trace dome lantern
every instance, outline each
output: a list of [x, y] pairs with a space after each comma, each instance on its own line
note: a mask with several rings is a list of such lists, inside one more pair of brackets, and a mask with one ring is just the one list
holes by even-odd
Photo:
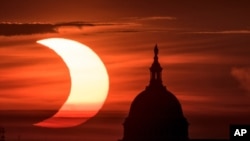
[[159, 62], [158, 61], [158, 53], [159, 51], [156, 43], [154, 50], [154, 60], [150, 68], [150, 84], [148, 85], [162, 85], [162, 67], [161, 67]]

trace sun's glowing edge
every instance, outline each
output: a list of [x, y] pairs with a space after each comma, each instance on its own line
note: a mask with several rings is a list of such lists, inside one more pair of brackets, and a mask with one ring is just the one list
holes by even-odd
[[[109, 79], [108, 74], [106, 68], [104, 64], [97, 54], [87, 46], [78, 42], [72, 40], [61, 38], [49, 38], [47, 39], [39, 40], [36, 42], [51, 49], [63, 59], [66, 65], [69, 69], [70, 75], [71, 81], [72, 79], [70, 93], [68, 98], [58, 112], [50, 118], [32, 125], [38, 126], [54, 128], [59, 128], [76, 126], [83, 123], [92, 117], [96, 115], [103, 105], [107, 97], [109, 86]], [[85, 93], [82, 97], [81, 91]], [[86, 95], [86, 93], [91, 93], [91, 94]], [[68, 122], [72, 120], [74, 122]]]

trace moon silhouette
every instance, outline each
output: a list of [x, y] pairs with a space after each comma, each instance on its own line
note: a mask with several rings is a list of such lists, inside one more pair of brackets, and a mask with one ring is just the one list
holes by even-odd
[[67, 99], [60, 109], [51, 117], [40, 122], [33, 124], [36, 126], [46, 127], [53, 128], [60, 128], [71, 127], [79, 125], [85, 122], [92, 117], [96, 115], [101, 108], [105, 101], [108, 93], [109, 85], [109, 79], [107, 71], [105, 66], [97, 54], [93, 51], [87, 46], [78, 42], [72, 40], [61, 38], [49, 38], [47, 39], [39, 40], [36, 42], [51, 49], [61, 57], [65, 63], [69, 70], [71, 81], [71, 87], [69, 95]]

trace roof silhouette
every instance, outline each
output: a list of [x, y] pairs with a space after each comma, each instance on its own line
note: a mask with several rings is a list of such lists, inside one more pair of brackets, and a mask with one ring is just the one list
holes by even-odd
[[184, 141], [188, 140], [188, 123], [185, 117], [184, 117], [180, 102], [178, 100], [174, 95], [174, 94], [167, 90], [165, 86], [162, 83], [162, 68], [158, 60], [158, 55], [159, 51], [157, 45], [154, 48], [154, 57], [153, 62], [150, 68], [149, 67], [150, 73], [150, 78], [149, 85], [140, 93], [136, 97], [132, 103], [130, 109], [128, 116], [125, 120], [123, 125], [124, 127], [124, 133], [122, 141], [161, 141], [165, 140], [172, 141]]

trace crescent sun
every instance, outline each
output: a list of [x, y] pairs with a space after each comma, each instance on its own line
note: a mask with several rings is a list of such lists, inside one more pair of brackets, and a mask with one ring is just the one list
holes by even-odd
[[71, 127], [79, 125], [85, 122], [92, 117], [96, 115], [101, 108], [105, 101], [108, 93], [109, 85], [109, 79], [108, 74], [106, 68], [104, 64], [97, 54], [87, 46], [78, 42], [72, 40], [61, 38], [49, 38], [47, 39], [39, 40], [36, 42], [51, 49], [61, 57], [65, 63], [69, 70], [71, 81], [71, 87], [69, 95], [65, 102], [58, 111], [51, 117], [40, 122], [33, 124], [36, 126], [46, 127], [53, 128], [58, 128]]

